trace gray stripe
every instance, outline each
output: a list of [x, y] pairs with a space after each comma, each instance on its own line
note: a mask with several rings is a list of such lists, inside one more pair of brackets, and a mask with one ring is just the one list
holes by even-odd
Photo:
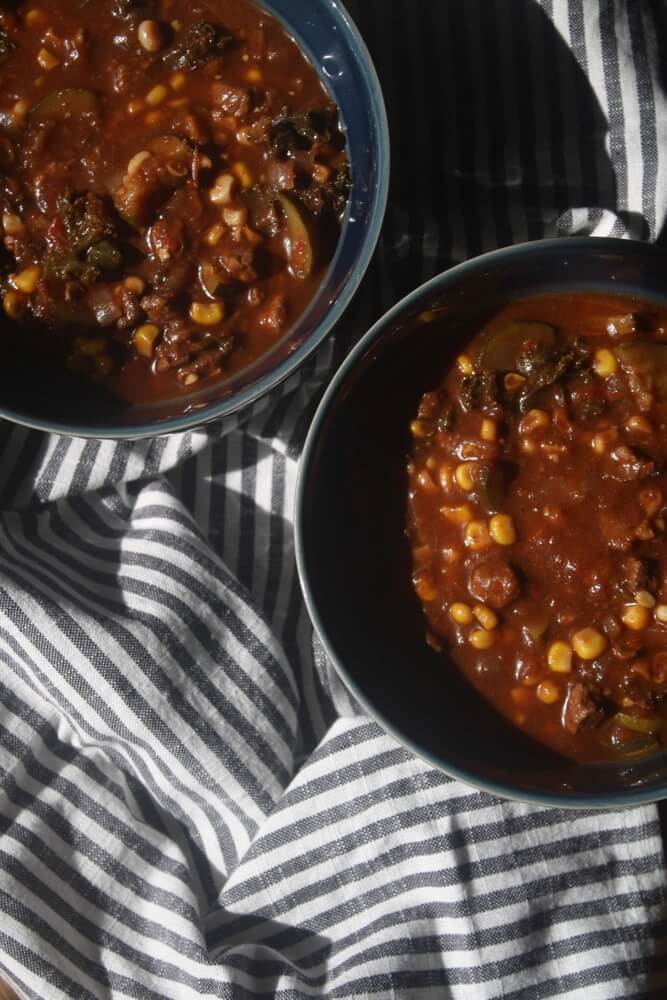
[[[81, 813], [109, 832], [146, 864], [164, 871], [185, 884], [189, 883], [189, 873], [183, 865], [158, 851], [150, 842], [138, 836], [137, 832], [95, 800], [82, 788], [50, 768], [40, 760], [30, 745], [22, 743], [13, 734], [0, 725], [4, 741], [3, 746], [20, 761], [27, 775], [36, 782], [57, 792]], [[45, 748], [62, 762], [76, 767], [84, 780], [89, 777], [97, 787], [107, 789], [127, 810], [127, 803], [123, 800], [120, 788], [101, 771], [90, 762], [71, 747], [60, 742], [53, 728], [41, 719], [39, 727], [34, 729]], [[0, 701], [5, 707], [13, 709], [15, 714], [20, 714], [23, 721], [34, 726], [38, 718], [36, 713], [26, 710], [0, 685]], [[45, 808], [39, 801], [35, 806], [35, 811]], [[6, 778], [12, 783], [14, 778]]]

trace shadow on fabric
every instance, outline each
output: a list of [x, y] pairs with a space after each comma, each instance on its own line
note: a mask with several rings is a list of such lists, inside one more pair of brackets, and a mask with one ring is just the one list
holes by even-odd
[[[580, 62], [585, 65], [586, 52], [570, 49], [536, 0], [514, 0], [511, 11], [501, 0], [398, 0], [390, 5], [381, 0], [349, 0], [348, 6], [369, 45], [381, 79], [390, 119], [393, 163], [392, 184], [381, 252], [398, 297], [457, 261], [503, 245], [565, 233], [588, 233], [604, 220], [606, 234], [646, 237], [648, 225], [641, 214], [617, 212], [617, 182], [606, 145], [610, 126]], [[422, 53], [420, 64], [409, 53]]]

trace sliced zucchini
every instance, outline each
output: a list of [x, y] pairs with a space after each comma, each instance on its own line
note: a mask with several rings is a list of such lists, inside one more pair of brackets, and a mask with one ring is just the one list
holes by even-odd
[[526, 348], [551, 348], [555, 342], [556, 331], [553, 326], [541, 322], [512, 321], [491, 331], [480, 348], [476, 359], [477, 367], [490, 371], [507, 372], [516, 370], [517, 360]]
[[98, 110], [98, 103], [96, 95], [93, 91], [81, 88], [67, 88], [50, 93], [39, 102], [31, 112], [31, 121], [38, 125], [43, 125], [49, 122], [63, 121], [70, 118], [96, 114]]
[[281, 193], [277, 197], [284, 215], [286, 228], [286, 237], [285, 241], [289, 268], [294, 277], [304, 280], [311, 274], [314, 266], [314, 254], [313, 243], [308, 224], [303, 211], [285, 195]]

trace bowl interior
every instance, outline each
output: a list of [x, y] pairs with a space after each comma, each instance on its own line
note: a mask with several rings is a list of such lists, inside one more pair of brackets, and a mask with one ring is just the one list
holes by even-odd
[[[371, 331], [344, 365], [327, 394], [313, 425], [304, 457], [298, 500], [297, 540], [302, 580], [311, 614], [332, 659], [349, 686], [381, 724], [420, 755], [460, 778], [510, 797], [565, 804], [610, 805], [659, 797], [665, 787], [667, 756], [632, 766], [574, 764], [541, 747], [502, 719], [464, 679], [453, 664], [426, 646], [421, 608], [412, 590], [410, 553], [405, 534], [407, 482], [405, 468], [410, 442], [409, 427], [422, 393], [435, 386], [468, 335], [507, 301], [545, 291], [586, 290], [636, 294], [647, 300], [662, 300], [667, 253], [628, 242], [584, 239], [552, 241], [505, 250], [454, 269], [406, 299]], [[416, 317], [433, 306], [446, 309], [447, 320], [429, 324]]]
[[308, 0], [308, 16], [304, 18], [302, 0], [255, 0], [277, 18], [305, 52], [319, 72], [324, 85], [339, 108], [347, 139], [352, 171], [352, 190], [336, 253], [310, 306], [273, 349], [251, 366], [226, 381], [195, 391], [178, 393], [174, 398], [146, 405], [126, 404], [97, 384], [88, 384], [64, 371], [61, 361], [46, 351], [40, 357], [28, 354], [10, 320], [0, 318], [5, 351], [0, 376], [0, 416], [39, 429], [89, 437], [132, 438], [173, 431], [183, 430], [236, 411], [258, 399], [291, 374], [333, 329], [358, 287], [375, 248], [386, 206], [389, 166], [389, 143], [383, 98], [370, 57], [358, 31], [338, 0]]

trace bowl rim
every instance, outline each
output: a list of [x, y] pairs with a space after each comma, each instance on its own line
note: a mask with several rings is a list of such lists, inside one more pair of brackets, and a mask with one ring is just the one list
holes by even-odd
[[667, 249], [654, 244], [619, 238], [582, 236], [572, 236], [531, 241], [493, 250], [462, 262], [438, 274], [407, 294], [376, 321], [345, 358], [327, 387], [311, 422], [300, 460], [295, 491], [294, 538], [297, 571], [308, 614], [328, 657], [342, 681], [368, 715], [389, 735], [421, 760], [463, 783], [507, 800], [542, 806], [581, 809], [627, 808], [658, 801], [667, 796], [667, 779], [661, 786], [646, 790], [631, 787], [627, 790], [579, 793], [518, 791], [514, 786], [501, 780], [481, 778], [465, 766], [443, 762], [439, 757], [404, 734], [368, 699], [335, 652], [332, 642], [313, 597], [305, 552], [304, 531], [307, 486], [322, 427], [341, 388], [357, 363], [395, 320], [413, 305], [437, 290], [442, 290], [456, 284], [459, 278], [497, 262], [520, 258], [546, 251], [605, 251], [641, 252], [664, 258], [667, 265]]
[[[0, 405], [0, 419], [28, 429], [86, 440], [134, 441], [202, 428], [208, 424], [250, 407], [293, 375], [330, 334], [354, 298], [367, 271], [377, 246], [385, 216], [388, 199], [391, 163], [391, 141], [385, 99], [374, 62], [358, 27], [341, 0], [321, 0], [344, 28], [371, 94], [369, 111], [377, 131], [377, 181], [370, 196], [371, 206], [369, 222], [362, 239], [359, 256], [351, 275], [324, 318], [294, 351], [278, 365], [252, 383], [214, 404], [157, 422], [147, 421], [135, 426], [80, 426], [62, 421], [34, 418]], [[291, 36], [298, 32], [272, 11], [271, 1], [255, 0], [258, 6], [265, 6], [283, 25]], [[333, 264], [333, 260], [319, 287], [324, 287]], [[323, 75], [319, 65], [314, 65], [319, 77]]]

